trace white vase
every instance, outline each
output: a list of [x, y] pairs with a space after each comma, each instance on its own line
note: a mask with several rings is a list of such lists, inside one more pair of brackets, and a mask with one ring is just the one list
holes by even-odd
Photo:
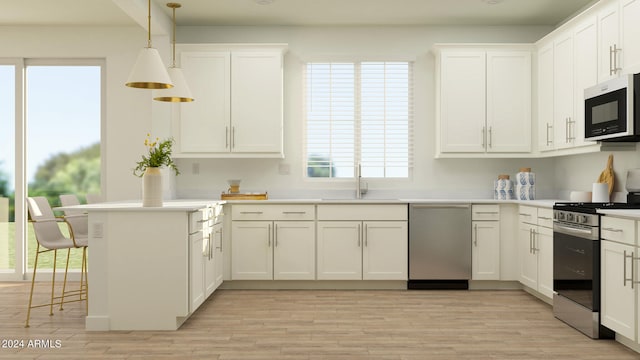
[[145, 171], [143, 177], [143, 207], [163, 207], [163, 199], [162, 174], [159, 167], [148, 167]]

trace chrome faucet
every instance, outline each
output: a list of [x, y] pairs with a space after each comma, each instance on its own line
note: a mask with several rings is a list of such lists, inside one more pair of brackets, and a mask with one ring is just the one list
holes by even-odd
[[362, 164], [358, 163], [355, 168], [356, 188], [356, 199], [361, 199], [363, 194], [367, 194], [368, 187], [365, 182], [365, 186], [363, 189], [362, 185], [363, 181], [362, 182], [361, 165]]

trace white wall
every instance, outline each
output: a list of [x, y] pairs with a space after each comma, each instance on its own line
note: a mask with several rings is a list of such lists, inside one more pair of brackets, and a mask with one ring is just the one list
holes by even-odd
[[[143, 143], [146, 133], [154, 130], [152, 123], [159, 124], [170, 122], [167, 105], [152, 101], [150, 91], [125, 87], [124, 84], [135, 61], [138, 52], [146, 43], [146, 31], [137, 27], [3, 27], [0, 33], [0, 57], [31, 58], [97, 58], [104, 59], [106, 63], [106, 106], [101, 136], [102, 140], [103, 168], [103, 187], [109, 200], [140, 199], [140, 179], [132, 175], [132, 170], [145, 150]], [[166, 36], [154, 37], [154, 44], [164, 58], [166, 65], [170, 54], [169, 42]], [[162, 126], [156, 125], [161, 130], [158, 136], [167, 136]], [[51, 139], [52, 142], [68, 141], [65, 139]]]
[[[493, 181], [500, 173], [515, 174], [520, 167], [531, 167], [538, 177], [538, 198], [554, 196], [554, 159], [482, 159], [478, 160], [456, 159], [434, 159], [435, 147], [435, 105], [434, 58], [430, 50], [434, 43], [461, 42], [477, 43], [534, 42], [550, 31], [550, 27], [454, 27], [432, 26], [397, 27], [249, 27], [181, 27], [178, 31], [178, 43], [289, 43], [289, 49], [285, 59], [285, 159], [249, 160], [215, 160], [209, 159], [189, 160], [181, 159], [177, 162], [183, 173], [177, 179], [177, 192], [180, 197], [217, 196], [227, 188], [226, 179], [242, 178], [241, 191], [268, 191], [272, 197], [326, 197], [351, 195], [354, 190], [353, 180], [340, 183], [305, 180], [303, 176], [302, 151], [303, 124], [302, 65], [305, 60], [325, 55], [344, 56], [406, 58], [415, 59], [415, 99], [414, 173], [410, 180], [398, 181], [369, 181], [370, 196], [482, 197], [487, 198], [492, 196]], [[289, 166], [289, 174], [280, 174], [281, 165]], [[197, 162], [200, 174], [194, 174], [192, 170]]]

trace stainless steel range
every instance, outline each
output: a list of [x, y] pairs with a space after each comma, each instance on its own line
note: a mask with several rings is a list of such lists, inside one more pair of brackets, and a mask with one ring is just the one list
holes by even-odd
[[555, 203], [554, 208], [554, 223], [553, 230], [554, 250], [553, 254], [554, 266], [553, 272], [554, 286], [554, 296], [553, 311], [555, 316], [588, 336], [595, 338], [613, 338], [614, 332], [600, 324], [600, 215], [596, 213], [598, 209], [629, 208], [637, 208], [638, 205], [622, 203]]

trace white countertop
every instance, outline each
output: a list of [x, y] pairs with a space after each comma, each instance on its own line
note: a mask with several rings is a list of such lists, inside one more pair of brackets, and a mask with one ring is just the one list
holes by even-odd
[[485, 204], [512, 204], [529, 205], [539, 207], [552, 208], [555, 202], [564, 201], [562, 200], [547, 199], [539, 200], [505, 200], [483, 199], [428, 199], [424, 198], [410, 199], [373, 199], [364, 197], [363, 199], [279, 199], [257, 200], [227, 200], [226, 202], [230, 204], [321, 204], [397, 204], [420, 203], [456, 203]]
[[640, 209], [613, 209], [611, 210], [598, 210], [596, 211], [600, 214], [614, 216], [619, 217], [623, 217], [632, 219], [636, 220], [640, 220]]
[[55, 207], [54, 210], [58, 210], [62, 211], [69, 210], [81, 210], [89, 212], [94, 211], [139, 211], [158, 212], [181, 211], [189, 212], [192, 211], [196, 211], [207, 206], [217, 204], [223, 204], [227, 201], [215, 200], [182, 199], [183, 200], [165, 200], [162, 207], [143, 207], [141, 200], [133, 201], [125, 201], [107, 202], [82, 205]]

